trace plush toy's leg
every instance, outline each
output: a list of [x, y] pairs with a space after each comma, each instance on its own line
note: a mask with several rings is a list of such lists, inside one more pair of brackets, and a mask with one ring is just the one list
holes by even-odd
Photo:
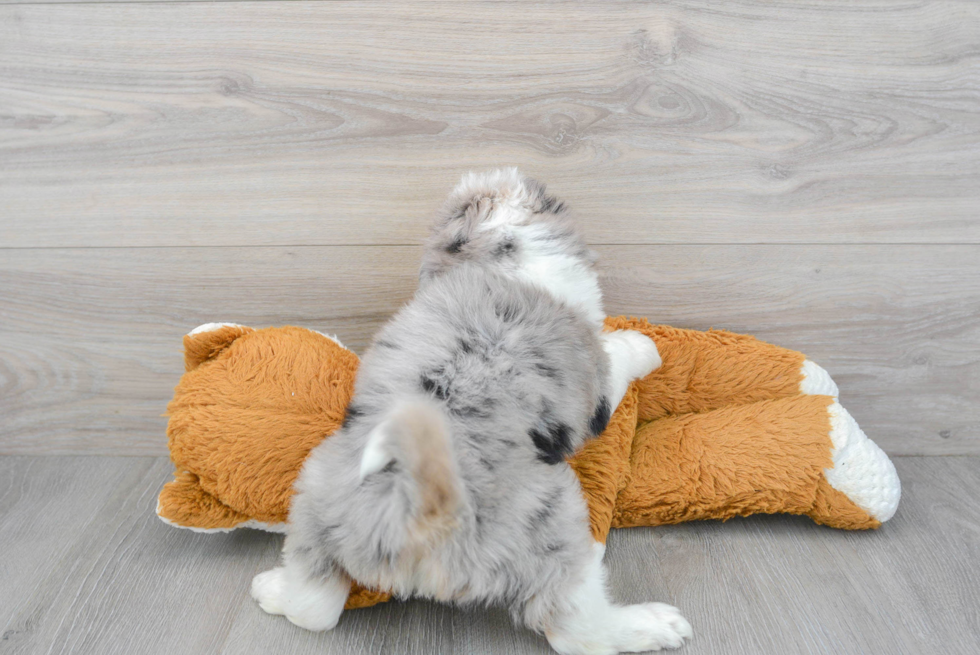
[[[833, 444], [831, 455], [833, 464], [825, 473], [827, 485], [859, 506], [880, 522], [888, 521], [896, 512], [901, 494], [901, 484], [894, 465], [885, 453], [873, 441], [868, 438], [844, 407], [836, 401], [828, 407], [831, 424], [830, 436]], [[810, 513], [817, 520], [823, 522], [817, 515]]]
[[341, 570], [334, 566], [320, 567], [316, 570], [311, 570], [310, 566], [299, 557], [291, 555], [287, 550], [284, 554], [284, 565], [256, 575], [252, 581], [251, 595], [266, 613], [285, 615], [288, 620], [299, 627], [314, 631], [324, 631], [335, 627], [344, 608], [351, 586], [351, 581]]
[[806, 357], [801, 353], [765, 343], [750, 336], [714, 330], [698, 331], [651, 324], [641, 319], [611, 318], [606, 322], [607, 328], [635, 330], [647, 335], [656, 343], [663, 364], [639, 383], [639, 420], [646, 421], [666, 416], [708, 411], [723, 407], [797, 395], [801, 392]]
[[254, 331], [252, 328], [232, 323], [209, 323], [197, 327], [184, 337], [185, 359], [185, 369], [189, 371], [195, 369], [203, 362], [215, 356], [240, 337]]
[[583, 583], [562, 599], [558, 609], [544, 620], [545, 634], [552, 647], [562, 655], [610, 655], [682, 647], [684, 639], [692, 636], [691, 626], [675, 607], [660, 603], [649, 603], [618, 607], [610, 601], [605, 584], [606, 573], [602, 561], [604, 546], [596, 544], [593, 558], [588, 562]]
[[661, 359], [655, 344], [649, 337], [639, 332], [630, 330], [619, 330], [601, 333], [602, 345], [609, 358], [609, 374], [607, 388], [609, 407], [614, 411], [620, 404], [630, 383], [634, 380], [644, 378], [661, 365]]
[[875, 528], [894, 514], [899, 494], [898, 478], [889, 459], [865, 436], [834, 398], [820, 395], [802, 395], [700, 413], [660, 419], [640, 427], [634, 439], [629, 480], [617, 499], [613, 527], [654, 525], [700, 519], [721, 519], [758, 513], [789, 513], [810, 515], [815, 521], [834, 527], [852, 529]]
[[834, 499], [838, 497], [846, 498], [863, 509], [879, 522], [885, 522], [895, 514], [901, 496], [901, 485], [894, 465], [884, 452], [867, 436], [843, 406], [837, 400], [838, 388], [827, 371], [810, 360], [805, 360], [802, 369], [801, 392], [806, 395], [820, 395], [833, 397], [834, 402], [828, 406], [830, 429], [832, 466], [825, 471], [825, 484], [817, 504], [810, 514], [818, 522], [826, 523], [825, 516], [832, 517], [837, 514]]

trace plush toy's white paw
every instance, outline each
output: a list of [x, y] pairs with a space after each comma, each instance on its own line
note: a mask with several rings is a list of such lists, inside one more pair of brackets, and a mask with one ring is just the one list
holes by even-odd
[[895, 514], [901, 495], [901, 485], [894, 465], [884, 452], [868, 438], [844, 407], [837, 402], [838, 388], [827, 371], [810, 360], [806, 360], [801, 370], [802, 378], [799, 388], [802, 394], [831, 396], [836, 400], [828, 408], [831, 425], [832, 456], [833, 466], [823, 471], [828, 482], [834, 488], [848, 496], [850, 500], [879, 522], [885, 522]]
[[881, 523], [885, 522], [895, 514], [901, 495], [900, 481], [893, 463], [881, 449], [867, 437], [844, 407], [836, 402], [828, 407], [832, 427], [831, 431], [833, 467], [823, 471], [830, 486], [846, 495], [859, 507]]
[[800, 393], [808, 395], [825, 395], [837, 398], [839, 394], [839, 390], [836, 384], [832, 379], [827, 371], [810, 360], [805, 360], [801, 370], [802, 378], [800, 384]]

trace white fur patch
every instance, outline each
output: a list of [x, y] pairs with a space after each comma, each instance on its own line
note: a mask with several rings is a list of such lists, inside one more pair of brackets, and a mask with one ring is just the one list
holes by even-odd
[[901, 495], [901, 484], [894, 465], [884, 452], [868, 438], [844, 407], [835, 402], [828, 407], [832, 427], [830, 435], [833, 443], [832, 457], [833, 467], [824, 470], [824, 475], [831, 486], [846, 495], [859, 507], [882, 523], [888, 520], [895, 514]]
[[256, 575], [252, 580], [251, 595], [268, 614], [285, 615], [288, 620], [298, 626], [313, 631], [329, 630], [335, 627], [343, 610], [350, 588], [349, 582], [335, 577], [328, 577], [322, 580], [313, 580], [303, 577], [295, 567], [279, 567]]
[[654, 341], [640, 332], [629, 330], [619, 330], [611, 332], [605, 332], [600, 335], [602, 345], [609, 357], [610, 366], [608, 388], [610, 408], [615, 411], [624, 396], [629, 385], [633, 380], [643, 378], [661, 366], [662, 361]]
[[522, 176], [517, 167], [508, 167], [482, 172], [469, 172], [463, 176], [450, 195], [460, 198], [475, 196], [492, 197], [494, 201], [493, 215], [479, 227], [481, 231], [495, 229], [522, 220], [525, 214], [523, 208], [528, 199]]
[[564, 655], [612, 655], [623, 652], [638, 652], [680, 647], [693, 634], [690, 625], [675, 607], [659, 603], [652, 603], [624, 606], [613, 605], [609, 600], [605, 580], [606, 576], [602, 561], [605, 546], [596, 544], [582, 584], [568, 595], [568, 612], [546, 628], [546, 635], [553, 648]]
[[372, 474], [380, 471], [393, 459], [391, 455], [387, 450], [385, 446], [387, 437], [386, 431], [386, 423], [382, 423], [373, 429], [368, 436], [362, 456], [359, 473], [362, 480]]
[[516, 273], [520, 278], [544, 289], [557, 299], [582, 311], [590, 322], [598, 327], [602, 325], [605, 318], [601, 291], [596, 273], [587, 263], [578, 258], [550, 249], [543, 238], [547, 233], [546, 227], [539, 225], [528, 225], [511, 228], [511, 232], [518, 238], [522, 246], [522, 255], [523, 261]]

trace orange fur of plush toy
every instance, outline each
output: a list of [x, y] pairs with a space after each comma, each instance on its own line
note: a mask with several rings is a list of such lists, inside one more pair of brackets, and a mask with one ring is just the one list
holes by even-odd
[[[702, 332], [652, 325], [641, 319], [610, 318], [606, 328], [641, 330], [656, 342], [664, 364], [644, 380], [634, 383], [603, 433], [570, 459], [588, 503], [593, 536], [604, 543], [610, 527], [651, 526], [700, 519], [724, 519], [758, 513], [802, 513], [825, 525], [850, 529], [876, 528], [880, 523], [828, 483], [824, 471], [832, 466], [829, 407], [834, 397], [800, 393], [804, 355], [745, 336], [719, 331]], [[207, 531], [231, 529], [237, 526], [273, 527], [286, 521], [294, 481], [309, 450], [340, 427], [352, 390], [359, 358], [322, 334], [295, 327], [260, 329], [226, 325], [184, 338], [186, 370], [168, 407], [168, 438], [176, 477], [160, 492], [158, 515], [172, 525]], [[387, 599], [387, 594], [354, 585], [347, 608], [368, 606]]]

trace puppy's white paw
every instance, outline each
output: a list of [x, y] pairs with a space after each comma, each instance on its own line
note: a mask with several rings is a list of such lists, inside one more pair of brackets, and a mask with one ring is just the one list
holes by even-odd
[[278, 567], [253, 576], [251, 588], [251, 595], [259, 604], [262, 610], [269, 614], [280, 615], [285, 613], [282, 602], [285, 586], [285, 567]]
[[639, 604], [621, 608], [614, 647], [620, 652], [639, 652], [678, 648], [684, 644], [684, 640], [691, 637], [693, 633], [691, 626], [676, 607], [660, 603]]
[[619, 330], [603, 335], [608, 344], [607, 349], [620, 363], [630, 380], [644, 378], [663, 364], [656, 345], [653, 340], [640, 332], [631, 330]]
[[678, 648], [693, 635], [691, 627], [677, 608], [661, 603], [650, 603], [625, 606], [608, 606], [603, 610], [601, 601], [588, 615], [579, 616], [558, 625], [551, 631], [546, 633], [550, 643], [555, 650], [563, 655], [616, 655], [620, 653], [644, 652]]
[[270, 614], [283, 615], [292, 623], [307, 630], [316, 631], [329, 630], [336, 626], [343, 609], [349, 589], [349, 581], [329, 579], [321, 582], [295, 578], [295, 573], [282, 566], [254, 576], [250, 593], [259, 604], [262, 610]]

